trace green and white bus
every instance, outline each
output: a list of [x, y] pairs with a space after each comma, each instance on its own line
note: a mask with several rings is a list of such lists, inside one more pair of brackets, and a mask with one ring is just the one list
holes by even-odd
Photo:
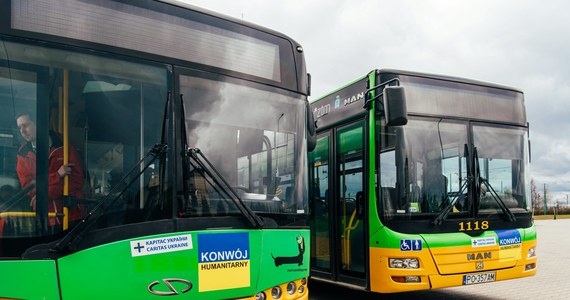
[[309, 81], [302, 47], [288, 36], [259, 26], [173, 1], [95, 0], [1, 0], [0, 19], [0, 256], [0, 299], [157, 299], [175, 295], [185, 299], [308, 299], [307, 278], [309, 274], [310, 250], [307, 164], [309, 103]]
[[466, 79], [394, 70], [375, 70], [311, 103], [317, 126], [317, 148], [309, 154], [309, 164], [311, 220], [311, 280], [322, 280], [373, 292], [388, 293], [466, 285], [531, 276], [536, 274], [536, 233], [532, 217], [529, 190], [529, 148], [528, 131], [523, 92], [514, 88]]

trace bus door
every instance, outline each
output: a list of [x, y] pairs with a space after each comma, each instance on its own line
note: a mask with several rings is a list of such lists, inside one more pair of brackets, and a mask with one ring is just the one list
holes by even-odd
[[312, 275], [318, 277], [335, 281], [342, 281], [350, 284], [365, 285], [364, 277], [366, 269], [364, 227], [363, 213], [362, 209], [364, 204], [363, 171], [363, 122], [319, 133], [315, 150], [309, 153], [310, 160], [311, 200], [312, 270]]
[[334, 245], [338, 248], [335, 252], [337, 258], [336, 262], [339, 276], [337, 280], [352, 283], [363, 283], [359, 280], [354, 282], [354, 278], [364, 278], [366, 266], [365, 251], [364, 220], [364, 165], [363, 161], [364, 129], [363, 122], [359, 122], [340, 128], [336, 131], [336, 143], [335, 194], [335, 220]]
[[321, 133], [317, 138], [317, 143], [315, 149], [309, 153], [309, 174], [310, 182], [311, 229], [311, 268], [330, 274], [331, 270], [331, 222], [329, 191], [332, 179], [330, 176], [330, 143], [331, 141], [330, 132]]

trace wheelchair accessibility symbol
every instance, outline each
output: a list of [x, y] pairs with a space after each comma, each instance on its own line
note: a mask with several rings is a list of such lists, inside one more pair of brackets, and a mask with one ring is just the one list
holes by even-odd
[[400, 250], [403, 251], [421, 251], [422, 249], [422, 240], [400, 240]]

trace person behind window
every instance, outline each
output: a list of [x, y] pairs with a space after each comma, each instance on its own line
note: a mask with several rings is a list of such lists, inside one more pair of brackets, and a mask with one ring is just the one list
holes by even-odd
[[[63, 213], [63, 207], [62, 199], [63, 195], [64, 177], [68, 176], [69, 180], [68, 191], [68, 196], [78, 199], [84, 199], [83, 188], [84, 181], [82, 164], [79, 155], [73, 146], [69, 144], [69, 163], [63, 165], [63, 144], [61, 136], [53, 131], [49, 131], [48, 181], [48, 212]], [[36, 182], [36, 128], [35, 119], [33, 115], [29, 113], [21, 113], [16, 118], [18, 128], [22, 136], [26, 142], [19, 148], [17, 155], [17, 166], [16, 168], [22, 189], [26, 189]], [[69, 222], [81, 220], [83, 213], [83, 207], [78, 205], [74, 205], [69, 208]], [[27, 194], [31, 198], [30, 205], [32, 210], [35, 211], [36, 205], [36, 190], [34, 186]], [[53, 226], [61, 222], [60, 218], [49, 218], [49, 224]]]

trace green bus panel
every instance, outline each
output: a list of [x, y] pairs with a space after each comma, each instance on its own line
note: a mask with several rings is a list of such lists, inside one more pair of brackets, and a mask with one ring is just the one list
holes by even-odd
[[309, 251], [305, 251], [309, 246], [309, 230], [222, 230], [213, 232], [181, 232], [174, 234], [151, 236], [117, 242], [85, 250], [62, 258], [58, 261], [63, 299], [141, 299], [158, 298], [162, 295], [184, 294], [183, 298], [192, 299], [222, 299], [252, 296], [257, 292], [279, 284], [309, 276]]
[[14, 260], [10, 261], [0, 261], [0, 298], [29, 299], [46, 299], [44, 300], [60, 299], [58, 287], [56, 265], [55, 261], [51, 260], [23, 261]]
[[[481, 235], [475, 236], [471, 236], [465, 233], [460, 232], [454, 233], [415, 234], [406, 234], [393, 231], [386, 227], [381, 227], [383, 228], [370, 236], [370, 243], [371, 247], [396, 249], [400, 249], [400, 242], [403, 240], [408, 240], [421, 239], [423, 243], [425, 243], [424, 247], [431, 248], [436, 248], [462, 246], [473, 246], [474, 240], [489, 238], [493, 239], [495, 242], [499, 240], [498, 232], [503, 232], [506, 230], [492, 230], [484, 231]], [[512, 229], [508, 231], [517, 231], [520, 239], [517, 243], [528, 241], [536, 240], [536, 229], [534, 226], [527, 228]]]

